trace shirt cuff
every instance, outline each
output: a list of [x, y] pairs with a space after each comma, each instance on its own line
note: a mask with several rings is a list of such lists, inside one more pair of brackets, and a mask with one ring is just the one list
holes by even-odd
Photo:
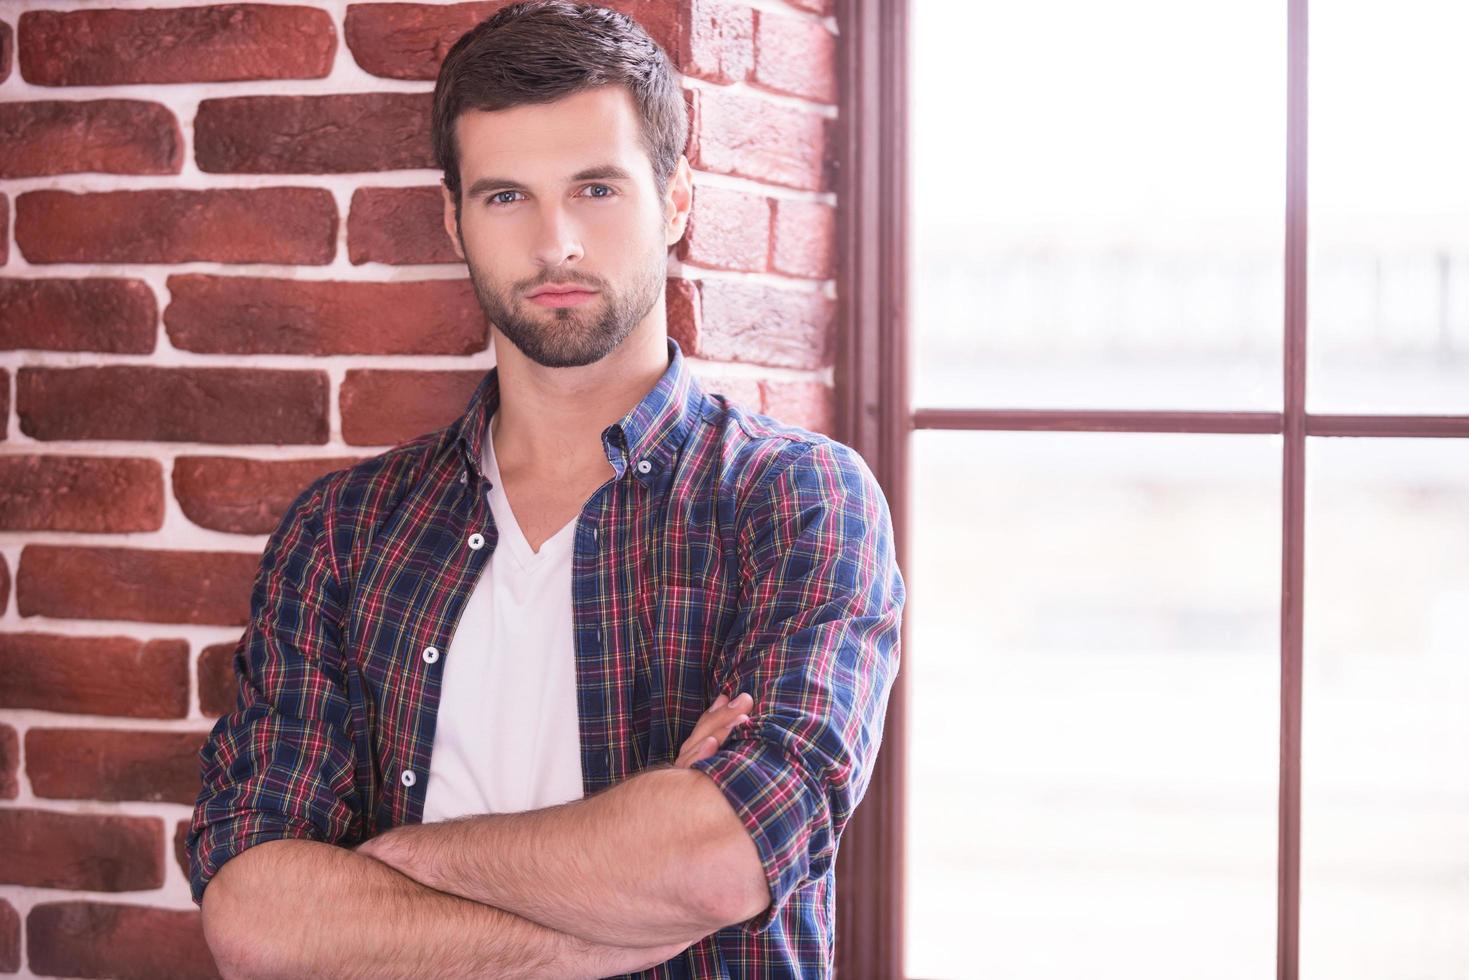
[[757, 935], [769, 928], [793, 892], [808, 882], [811, 859], [810, 848], [815, 824], [829, 820], [825, 795], [805, 773], [805, 767], [780, 743], [755, 739], [733, 742], [707, 759], [693, 763], [691, 768], [702, 772], [714, 781], [743, 822], [757, 848], [772, 898], [770, 905], [759, 915], [738, 925], [740, 929]]
[[191, 894], [195, 904], [202, 907], [203, 893], [210, 880], [226, 862], [253, 846], [272, 840], [287, 839], [320, 840], [322, 836], [310, 822], [267, 811], [252, 811], [205, 826], [196, 839], [191, 832], [186, 845], [189, 852]]

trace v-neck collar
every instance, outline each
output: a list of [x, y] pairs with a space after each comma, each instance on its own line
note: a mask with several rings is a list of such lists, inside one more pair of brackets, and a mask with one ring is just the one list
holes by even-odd
[[[667, 484], [673, 463], [691, 431], [703, 418], [713, 422], [718, 407], [705, 395], [676, 340], [667, 337], [668, 366], [652, 389], [620, 420], [604, 428], [601, 433], [602, 448], [614, 472], [614, 480], [628, 478], [651, 488]], [[455, 442], [463, 456], [467, 477], [473, 476], [475, 466], [483, 472], [484, 441], [489, 431], [487, 422], [499, 405], [498, 365], [488, 370], [468, 400], [464, 414], [455, 422]]]
[[490, 484], [487, 496], [500, 533], [500, 542], [508, 547], [517, 564], [525, 571], [550, 560], [568, 548], [573, 536], [578, 517], [574, 517], [542, 543], [538, 552], [532, 550], [514, 514], [499, 471], [493, 448], [493, 432], [487, 419], [483, 440], [484, 452], [484, 472]]

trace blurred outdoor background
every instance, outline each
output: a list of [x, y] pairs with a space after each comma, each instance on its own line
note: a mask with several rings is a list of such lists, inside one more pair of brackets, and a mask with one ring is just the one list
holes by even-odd
[[[912, 441], [912, 510], [907, 975], [917, 978], [1263, 978], [1276, 974], [1283, 440], [1280, 436], [924, 430]], [[1287, 20], [1284, 0], [1196, 3], [1161, 0], [917, 0], [911, 6], [913, 407], [1282, 411]], [[1312, 438], [1307, 442], [1300, 976], [1306, 980], [1469, 977], [1469, 438]], [[1454, 0], [1320, 0], [1310, 5], [1308, 412], [1336, 414], [1469, 415], [1469, 139], [1460, 108], [1469, 86], [1469, 4]]]

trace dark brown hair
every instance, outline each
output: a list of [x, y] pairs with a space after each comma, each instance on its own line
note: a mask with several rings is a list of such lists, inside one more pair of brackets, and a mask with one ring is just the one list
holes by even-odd
[[521, 105], [547, 103], [590, 89], [611, 85], [626, 85], [640, 115], [642, 140], [650, 161], [659, 197], [664, 195], [688, 136], [688, 118], [683, 96], [663, 49], [631, 17], [603, 7], [560, 0], [522, 0], [499, 10], [460, 37], [443, 60], [435, 88], [431, 125], [435, 157], [458, 209], [461, 197], [458, 150], [454, 130], [455, 119], [466, 110], [494, 111]]

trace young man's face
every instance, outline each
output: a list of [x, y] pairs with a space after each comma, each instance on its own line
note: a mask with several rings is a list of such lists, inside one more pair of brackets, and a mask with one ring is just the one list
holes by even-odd
[[[469, 269], [478, 299], [492, 325], [529, 359], [549, 368], [594, 364], [612, 351], [654, 310], [665, 290], [668, 247], [682, 236], [688, 212], [690, 178], [683, 157], [665, 195], [659, 199], [648, 156], [640, 141], [640, 121], [630, 93], [623, 86], [604, 86], [553, 102], [492, 112], [468, 111], [456, 120], [462, 199], [458, 229], [451, 194], [444, 188], [446, 228]], [[582, 286], [587, 292], [554, 300], [530, 295], [545, 286]]]

